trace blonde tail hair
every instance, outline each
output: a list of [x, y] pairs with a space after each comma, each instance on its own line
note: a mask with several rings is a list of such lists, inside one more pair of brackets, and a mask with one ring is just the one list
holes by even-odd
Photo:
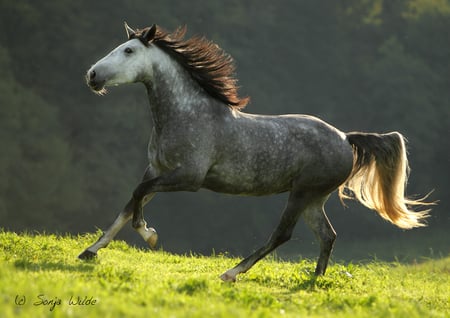
[[365, 206], [378, 212], [381, 217], [401, 228], [406, 229], [425, 226], [424, 219], [429, 216], [429, 209], [414, 212], [410, 207], [417, 206], [426, 206], [434, 203], [424, 202], [428, 195], [423, 198], [416, 200], [405, 198], [405, 189], [409, 173], [409, 168], [404, 138], [400, 133], [396, 132], [385, 134], [370, 134], [353, 132], [347, 134], [347, 140], [353, 146], [354, 158], [353, 169], [350, 176], [344, 184], [339, 187], [339, 199], [356, 199]]

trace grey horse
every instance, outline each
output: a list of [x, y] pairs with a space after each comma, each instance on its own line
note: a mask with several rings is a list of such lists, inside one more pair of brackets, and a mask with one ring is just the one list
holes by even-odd
[[152, 117], [152, 130], [148, 150], [149, 164], [141, 182], [135, 189], [129, 202], [104, 234], [80, 255], [79, 259], [90, 259], [96, 256], [99, 249], [105, 247], [128, 221], [152, 248], [157, 242], [156, 230], [148, 227], [143, 217], [143, 207], [157, 192], [194, 191], [204, 188], [217, 192], [240, 195], [258, 196], [289, 192], [289, 199], [278, 225], [264, 246], [253, 253], [236, 266], [220, 276], [224, 281], [235, 281], [238, 274], [245, 273], [258, 261], [290, 238], [300, 215], [315, 234], [320, 244], [320, 253], [315, 272], [319, 276], [325, 273], [336, 235], [324, 211], [324, 205], [332, 192], [338, 189], [341, 198], [355, 198], [369, 208], [377, 211], [381, 217], [404, 229], [423, 226], [429, 210], [413, 211], [412, 206], [428, 204], [422, 200], [405, 199], [405, 186], [409, 170], [403, 136], [397, 132], [378, 134], [353, 132], [345, 133], [315, 117], [303, 115], [286, 115], [272, 116], [249, 114], [241, 111], [249, 99], [238, 97], [232, 58], [215, 44], [202, 37], [184, 38], [186, 29], [182, 27], [170, 33], [155, 25], [136, 31], [125, 24], [128, 40], [96, 63], [88, 71], [86, 77], [89, 87], [98, 94], [106, 93], [105, 87], [126, 83], [141, 82], [146, 86]]

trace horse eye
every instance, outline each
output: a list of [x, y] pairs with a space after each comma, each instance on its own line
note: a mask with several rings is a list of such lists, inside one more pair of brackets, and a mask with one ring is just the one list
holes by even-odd
[[124, 52], [128, 54], [134, 53], [133, 52], [133, 51], [130, 47], [126, 47], [128, 48], [125, 48]]

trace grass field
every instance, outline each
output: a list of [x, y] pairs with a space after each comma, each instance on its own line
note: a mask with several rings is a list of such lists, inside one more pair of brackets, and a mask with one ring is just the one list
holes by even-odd
[[79, 261], [76, 256], [97, 238], [93, 235], [75, 237], [38, 234], [34, 235], [0, 232], [0, 317], [217, 317], [419, 317], [450, 317], [450, 257], [428, 260], [413, 264], [388, 263], [375, 261], [367, 264], [332, 264], [324, 277], [315, 278], [312, 274], [315, 265], [314, 261], [284, 262], [271, 257], [262, 261], [246, 274], [239, 276], [237, 283], [222, 283], [217, 276], [237, 263], [238, 259], [222, 256], [207, 257], [190, 255], [184, 256], [172, 255], [162, 251], [152, 252], [135, 249], [122, 242], [114, 242], [106, 249], [100, 251], [98, 259], [90, 262]]

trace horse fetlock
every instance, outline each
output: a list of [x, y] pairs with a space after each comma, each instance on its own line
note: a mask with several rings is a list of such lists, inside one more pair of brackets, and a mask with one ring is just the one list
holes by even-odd
[[133, 220], [132, 222], [132, 226], [135, 230], [139, 231], [140, 228], [146, 228], [147, 223], [143, 220], [136, 220], [138, 221]]

